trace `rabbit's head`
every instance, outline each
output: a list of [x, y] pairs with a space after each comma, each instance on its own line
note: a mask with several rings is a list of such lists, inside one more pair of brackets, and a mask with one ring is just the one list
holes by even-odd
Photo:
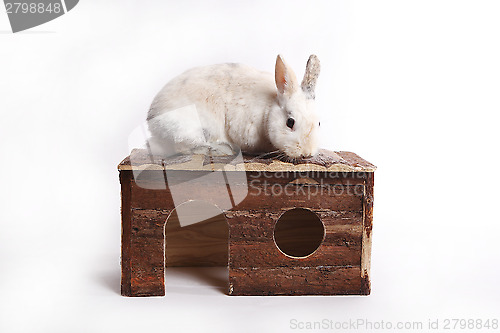
[[319, 119], [315, 111], [315, 86], [320, 70], [320, 62], [316, 55], [311, 55], [307, 63], [304, 77], [300, 86], [293, 71], [292, 71], [279, 54], [276, 61], [275, 75], [275, 79], [278, 92], [277, 93], [278, 108], [272, 109], [269, 114], [268, 124], [269, 138], [272, 144], [289, 158], [305, 158], [310, 157], [316, 154], [318, 150], [318, 137]]

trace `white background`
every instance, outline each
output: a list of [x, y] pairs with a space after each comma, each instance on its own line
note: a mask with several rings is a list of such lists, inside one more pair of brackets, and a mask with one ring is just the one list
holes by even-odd
[[[273, 1], [82, 1], [67, 15], [23, 33], [11, 34], [6, 13], [0, 13], [0, 332], [177, 332], [181, 331], [232, 332], [279, 332], [291, 330], [290, 319], [302, 321], [365, 319], [373, 321], [423, 321], [425, 328], [429, 319], [463, 318], [500, 319], [499, 217], [498, 132], [500, 105], [500, 1]], [[361, 297], [228, 297], [202, 276], [173, 276], [165, 298], [126, 298], [119, 296], [120, 254], [120, 203], [117, 164], [128, 154], [127, 139], [130, 132], [143, 121], [152, 98], [170, 78], [190, 67], [227, 61], [244, 63], [272, 72], [277, 53], [282, 53], [301, 78], [308, 55], [315, 52], [323, 63], [317, 90], [317, 106], [322, 118], [323, 148], [353, 151], [377, 165], [372, 263], [372, 296]]]

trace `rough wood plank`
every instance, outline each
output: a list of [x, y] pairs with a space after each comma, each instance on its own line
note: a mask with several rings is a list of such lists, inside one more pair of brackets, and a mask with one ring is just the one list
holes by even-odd
[[345, 266], [360, 265], [361, 251], [360, 239], [350, 239], [352, 246], [341, 246], [324, 243], [312, 254], [304, 258], [296, 258], [288, 257], [278, 250], [273, 242], [249, 243], [231, 242], [230, 247], [230, 267], [235, 268], [282, 267], [306, 267], [323, 265], [334, 266]]
[[[248, 186], [235, 184], [231, 186], [232, 193], [248, 191], [247, 197], [234, 208], [240, 210], [260, 209], [264, 210], [274, 208], [301, 207], [315, 209], [348, 210], [354, 211], [362, 209], [363, 185], [357, 185], [353, 186], [331, 185], [316, 186], [291, 184], [287, 187], [273, 186], [273, 184], [259, 184], [255, 183]], [[132, 208], [149, 209], [170, 209], [173, 205], [171, 189], [159, 190], [147, 189], [132, 183], [132, 193], [131, 204]], [[223, 183], [207, 183], [200, 179], [200, 182], [184, 183], [182, 190], [175, 190], [176, 201], [185, 202], [193, 199], [193, 194], [203, 189], [203, 196], [207, 202], [217, 203], [216, 198], [228, 195], [227, 185]]]
[[318, 266], [316, 267], [291, 267], [257, 268], [253, 269], [245, 268], [230, 268], [229, 272], [230, 280], [229, 295], [355, 295], [360, 294], [362, 282], [359, 266], [347, 267]]
[[157, 209], [155, 210], [171, 209], [175, 206], [171, 194], [170, 190], [155, 190], [144, 188], [140, 186], [139, 187], [134, 181], [131, 185], [132, 190], [131, 201], [131, 207], [134, 209]]
[[[276, 210], [263, 212], [259, 211], [241, 211], [233, 210], [224, 213], [231, 228], [231, 239], [235, 241], [263, 241], [272, 240], [275, 225], [280, 216], [286, 211], [278, 211]], [[363, 215], [362, 211], [324, 211], [312, 210], [320, 219], [324, 226], [326, 235], [340, 235], [347, 234], [356, 235], [361, 235], [362, 231], [362, 223]], [[334, 241], [328, 237], [327, 241]]]
[[132, 175], [132, 171], [120, 171], [121, 197], [121, 215], [122, 219], [121, 238], [122, 247], [121, 260], [121, 294], [124, 296], [132, 296], [131, 283], [131, 209], [130, 203], [131, 195], [131, 187], [130, 187]]
[[[240, 182], [230, 182], [230, 189], [233, 197], [256, 196], [262, 193], [264, 202], [271, 196], [280, 196], [282, 201], [295, 194], [299, 195], [293, 200], [302, 200], [302, 204], [308, 204], [308, 199], [312, 198], [317, 202], [322, 200], [322, 195], [333, 196], [340, 194], [354, 195], [359, 197], [363, 196], [363, 187], [365, 180], [365, 173], [350, 173], [300, 172], [288, 173], [249, 172], [242, 174], [242, 177], [234, 177]], [[176, 202], [180, 203], [199, 198], [217, 205], [219, 200], [228, 196], [228, 186], [222, 173], [187, 171], [167, 171], [168, 189], [165, 185], [165, 176], [162, 171], [144, 171], [132, 185], [133, 189], [132, 207], [144, 209], [171, 209], [174, 204], [172, 200], [172, 193], [174, 193]], [[294, 184], [293, 181], [308, 176], [319, 184]], [[314, 206], [310, 208], [320, 208]]]
[[363, 224], [362, 247], [361, 264], [363, 283], [362, 294], [367, 295], [371, 294], [371, 281], [370, 277], [371, 263], [372, 233], [373, 221], [374, 183], [374, 174], [367, 174], [365, 193], [363, 200], [363, 215], [364, 213]]
[[[321, 219], [325, 229], [324, 240], [317, 250], [312, 254], [305, 258], [298, 259], [290, 257], [282, 253], [274, 243], [274, 231], [276, 222], [283, 212], [270, 211], [265, 212], [231, 211], [226, 213], [230, 229], [230, 267], [263, 267], [280, 266], [353, 265], [360, 265], [361, 251], [362, 221], [362, 212], [320, 212], [319, 216], [323, 215]], [[296, 240], [297, 247], [304, 243], [308, 234], [307, 226], [305, 226], [300, 239]], [[294, 238], [288, 237], [287, 242], [294, 242]]]
[[[166, 158], [162, 158], [161, 156], [151, 155], [144, 149], [134, 149], [131, 153], [129, 157], [125, 158], [118, 166], [118, 170], [213, 170], [242, 171], [297, 171], [306, 170], [329, 171], [343, 171], [354, 172], [358, 171], [373, 172], [376, 167], [370, 163], [365, 161], [354, 153], [342, 152], [334, 152], [322, 148], [317, 155], [311, 158], [297, 160], [292, 163], [284, 160], [279, 160], [274, 156], [267, 158], [260, 158], [253, 156], [243, 155], [243, 160], [234, 156], [219, 157], [200, 155], [179, 155]], [[350, 158], [346, 160], [344, 156]]]
[[360, 156], [352, 152], [344, 151], [340, 151], [336, 153], [351, 166], [355, 168], [359, 168], [364, 170], [368, 172], [373, 171], [371, 172], [375, 171], [376, 167], [376, 166], [360, 157]]
[[[250, 172], [246, 172], [247, 178], [247, 183], [250, 185], [254, 183], [259, 184], [270, 183], [270, 182], [282, 185], [286, 185], [290, 183], [290, 187], [293, 183], [300, 184], [310, 184], [311, 186], [318, 185], [364, 185], [365, 179], [365, 172], [327, 172], [321, 171], [271, 172], [266, 171], [258, 172], [254, 171]], [[308, 179], [314, 182], [303, 182], [302, 179]]]
[[297, 208], [305, 208], [313, 210], [328, 209], [338, 211], [353, 211], [360, 210], [362, 206], [363, 186], [359, 185], [353, 186], [343, 186], [339, 185], [333, 186], [328, 185], [320, 186], [298, 185], [292, 184], [288, 187], [273, 186], [272, 182], [270, 186], [255, 184], [249, 186], [247, 197], [233, 209], [240, 210], [252, 210], [257, 208], [263, 210]]
[[[314, 164], [304, 161], [294, 164], [269, 159], [256, 162], [247, 158], [244, 166], [233, 165], [234, 170], [255, 170], [246, 173], [250, 192], [246, 199], [235, 208], [241, 210], [225, 211], [231, 231], [231, 277], [233, 294], [370, 294], [370, 271], [371, 237], [373, 214], [373, 173], [375, 167], [355, 154], [347, 152], [339, 152], [328, 162]], [[165, 189], [164, 165], [155, 171], [155, 160], [144, 167], [153, 166], [154, 171], [146, 171], [141, 174], [141, 178], [157, 189], [142, 188], [134, 182], [132, 171], [136, 167], [120, 168], [120, 180], [122, 187], [122, 294], [128, 296], [145, 296], [164, 295], [165, 239], [163, 226], [174, 205], [170, 191]], [[311, 209], [321, 218], [325, 227], [325, 239], [316, 252], [310, 256], [299, 259], [287, 257], [276, 248], [273, 238], [274, 224], [283, 212], [296, 207]], [[173, 264], [187, 262], [190, 266], [195, 262], [189, 258], [205, 252], [204, 263], [227, 262], [227, 239], [212, 234], [216, 229], [220, 231], [222, 224], [217, 227], [196, 224], [187, 229], [167, 224], [167, 233], [172, 230], [170, 247], [167, 244], [167, 258], [173, 259]], [[214, 167], [205, 156], [198, 161], [202, 167], [193, 171], [174, 171], [192, 162], [192, 157], [183, 156], [171, 165], [169, 184], [184, 186], [187, 200], [191, 199], [189, 194], [202, 190], [210, 196], [227, 195], [227, 187], [221, 176], [218, 181], [202, 179]], [[265, 180], [269, 186], [275, 185], [293, 192], [278, 194], [266, 188]], [[340, 167], [331, 172], [327, 172], [330, 162]], [[201, 179], [184, 185], [185, 180], [192, 180], [193, 175]], [[210, 160], [224, 166], [225, 161]], [[246, 189], [247, 183], [235, 184]], [[190, 241], [193, 249], [188, 247]], [[209, 252], [216, 247], [217, 251]]]
[[[246, 180], [242, 184], [260, 183], [271, 182], [284, 185], [294, 181], [300, 184], [300, 179], [305, 178], [311, 178], [320, 185], [324, 184], [333, 185], [364, 185], [366, 177], [366, 172], [336, 172], [314, 171], [277, 172], [260, 171], [236, 171], [231, 173], [241, 174], [245, 176], [240, 178]], [[225, 183], [224, 177], [214, 178], [208, 178], [204, 176], [210, 175], [215, 172], [209, 171], [191, 171], [169, 170], [165, 171], [157, 170], [145, 170], [135, 174], [138, 185], [144, 184], [143, 188], [163, 189], [165, 182], [165, 175], [170, 185], [176, 185], [192, 181], [209, 184], [210, 183]], [[161, 185], [154, 185], [159, 183]]]
[[164, 270], [165, 266], [164, 257], [164, 236], [163, 227], [166, 219], [170, 212], [168, 211], [152, 211], [132, 210], [131, 215], [131, 247], [130, 251], [131, 273], [131, 290], [132, 296], [140, 296], [144, 295], [153, 296], [163, 296], [165, 293], [164, 278]]

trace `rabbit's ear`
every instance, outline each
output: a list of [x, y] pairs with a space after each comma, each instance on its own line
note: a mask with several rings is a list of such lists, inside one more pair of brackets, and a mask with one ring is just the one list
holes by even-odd
[[298, 83], [296, 77], [294, 73], [284, 61], [280, 54], [278, 55], [276, 60], [275, 73], [275, 79], [278, 90], [281, 94], [286, 94], [290, 95], [298, 89]]
[[315, 99], [315, 88], [316, 82], [320, 72], [320, 62], [317, 56], [313, 54], [309, 58], [306, 67], [305, 75], [301, 84], [301, 88], [309, 99]]

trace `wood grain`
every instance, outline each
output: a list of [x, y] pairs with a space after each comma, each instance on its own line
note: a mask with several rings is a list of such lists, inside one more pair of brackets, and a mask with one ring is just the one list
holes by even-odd
[[230, 268], [229, 272], [230, 280], [229, 295], [353, 295], [360, 294], [362, 284], [362, 280], [359, 266], [350, 267], [326, 266], [317, 266], [315, 267], [289, 267], [257, 268]]
[[121, 274], [121, 294], [124, 296], [132, 296], [131, 283], [131, 206], [130, 202], [131, 194], [131, 187], [130, 187], [132, 175], [132, 171], [121, 171], [119, 176], [121, 187], [121, 212], [122, 220], [121, 237], [122, 241], [121, 266], [122, 269]]
[[165, 228], [166, 242], [166, 267], [187, 266], [228, 266], [228, 249], [229, 229], [228, 224], [225, 218], [222, 214], [196, 224], [181, 227], [175, 210], [169, 218]]
[[154, 211], [132, 210], [131, 215], [131, 240], [130, 257], [131, 275], [131, 296], [138, 296], [146, 295], [151, 296], [161, 296], [165, 294], [164, 279], [164, 270], [165, 266], [164, 259], [164, 239], [163, 226], [170, 211]]
[[251, 212], [229, 211], [226, 215], [230, 228], [230, 267], [250, 267], [328, 265], [360, 265], [361, 252], [362, 220], [361, 212], [341, 212], [331, 213], [319, 212], [319, 216], [323, 215], [322, 220], [325, 227], [325, 234], [323, 242], [313, 254], [305, 258], [298, 259], [290, 257], [284, 254], [276, 247], [273, 237], [274, 227], [283, 211]]
[[375, 166], [353, 153], [349, 152], [335, 152], [324, 149], [321, 149], [318, 154], [311, 158], [303, 159], [297, 159], [293, 163], [282, 159], [278, 159], [278, 156], [271, 156], [267, 158], [261, 158], [249, 155], [237, 156], [217, 156], [195, 155], [177, 155], [169, 157], [164, 157], [150, 154], [144, 149], [134, 149], [129, 156], [122, 161], [117, 168], [121, 170], [197, 170], [258, 171], [270, 171], [274, 172], [283, 171], [309, 171], [313, 170], [324, 171], [336, 171], [355, 172], [359, 171], [372, 172], [375, 170]]
[[[177, 203], [192, 200], [192, 193], [203, 194], [209, 202], [216, 203], [216, 199], [227, 195], [228, 187], [223, 177], [206, 177], [215, 173], [202, 169], [210, 162], [223, 163], [223, 161], [200, 159], [196, 157], [179, 157], [164, 169], [165, 161], [151, 159], [142, 166], [160, 165], [162, 169], [154, 169], [137, 173], [136, 165], [126, 160], [119, 165], [122, 194], [122, 296], [156, 296], [165, 294], [164, 277], [164, 266], [196, 266], [229, 265], [230, 295], [349, 295], [353, 294], [368, 295], [371, 291], [370, 270], [373, 221], [373, 165], [350, 152], [333, 152], [310, 168], [312, 161], [303, 161], [291, 166], [281, 161], [245, 157], [245, 167], [252, 171], [226, 171], [243, 174], [246, 181], [231, 183], [231, 191], [249, 191], [244, 200], [222, 214], [203, 222], [181, 228], [175, 209], [173, 193]], [[324, 234], [322, 242], [311, 255], [299, 258], [286, 255], [276, 246], [274, 233], [277, 222], [284, 213], [295, 208], [303, 208], [315, 214], [322, 222]], [[285, 229], [283, 244], [295, 246], [299, 250], [308, 247], [307, 241], [315, 237], [308, 224], [298, 225], [305, 215], [301, 213], [290, 217], [294, 228]], [[203, 165], [200, 169], [178, 170], [193, 162], [193, 158]], [[325, 171], [333, 165], [343, 165], [334, 171]], [[345, 172], [346, 167], [356, 171]]]
[[[257, 208], [264, 210], [276, 207], [301, 207], [313, 209], [329, 209], [339, 211], [343, 210], [352, 211], [362, 209], [363, 185], [352, 185], [328, 184], [320, 186], [313, 186], [301, 184], [286, 184], [282, 187], [279, 182], [273, 183], [268, 180], [264, 183], [253, 180], [248, 184], [232, 184], [231, 188], [232, 192], [249, 192], [244, 200], [236, 205], [235, 210], [249, 210]], [[181, 203], [193, 199], [193, 194], [203, 189], [203, 197], [207, 202], [218, 203], [217, 198], [226, 197], [228, 192], [227, 185], [221, 181], [214, 180], [210, 183], [202, 177], [182, 184], [182, 189], [175, 190], [176, 201]], [[131, 208], [150, 209], [170, 209], [173, 205], [172, 193], [170, 189], [158, 190], [145, 188], [133, 182], [132, 185]]]
[[372, 233], [373, 225], [374, 182], [374, 174], [372, 173], [367, 174], [365, 193], [363, 200], [363, 223], [362, 246], [361, 265], [363, 281], [363, 288], [361, 293], [368, 296], [371, 292], [371, 282], [370, 278], [371, 264]]

